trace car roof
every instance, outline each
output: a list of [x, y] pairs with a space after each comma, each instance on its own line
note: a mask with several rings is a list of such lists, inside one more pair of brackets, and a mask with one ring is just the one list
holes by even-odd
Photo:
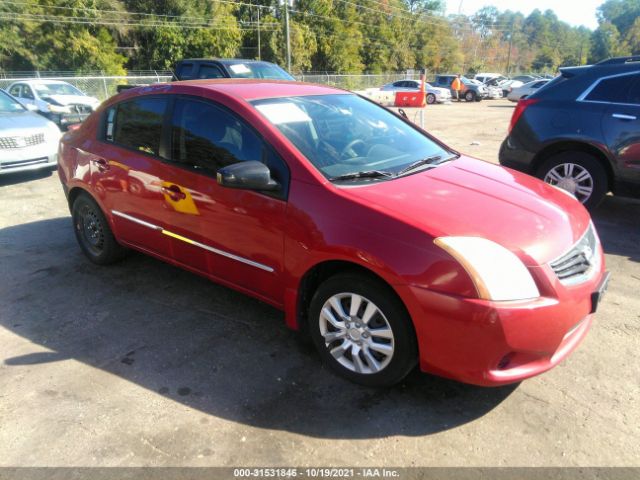
[[31, 79], [27, 80], [19, 80], [12, 83], [22, 83], [31, 85], [36, 84], [68, 84], [70, 83], [64, 81], [58, 80], [36, 79]]
[[259, 63], [272, 64], [272, 62], [265, 61], [252, 59], [226, 58], [189, 58], [187, 59], [182, 59], [177, 63], [192, 62], [217, 62], [226, 65], [238, 63]]
[[221, 93], [248, 101], [265, 98], [337, 94], [352, 94], [352, 92], [328, 86], [301, 82], [277, 80], [224, 78], [226, 79], [208, 79], [173, 82], [169, 84], [156, 84], [146, 87], [140, 87], [123, 92], [134, 92], [160, 90], [171, 92], [166, 87], [197, 87]]

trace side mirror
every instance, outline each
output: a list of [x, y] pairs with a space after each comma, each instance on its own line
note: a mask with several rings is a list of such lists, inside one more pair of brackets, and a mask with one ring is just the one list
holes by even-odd
[[271, 178], [271, 174], [269, 168], [259, 161], [243, 161], [222, 168], [217, 171], [217, 183], [222, 186], [230, 188], [272, 191], [277, 190], [281, 187], [276, 181]]

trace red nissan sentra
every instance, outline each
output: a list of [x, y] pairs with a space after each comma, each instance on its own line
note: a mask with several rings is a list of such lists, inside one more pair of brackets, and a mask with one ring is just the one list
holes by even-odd
[[585, 336], [608, 279], [601, 245], [587, 211], [569, 194], [516, 171], [460, 155], [413, 124], [374, 103], [349, 92], [323, 86], [291, 82], [208, 80], [157, 85], [129, 90], [104, 103], [80, 128], [65, 135], [61, 143], [59, 174], [67, 196], [79, 245], [91, 261], [103, 265], [121, 259], [127, 248], [133, 248], [253, 296], [285, 311], [287, 326], [309, 333], [325, 363], [345, 377], [365, 385], [388, 385], [400, 381], [417, 363], [423, 371], [479, 385], [498, 385], [517, 382], [550, 369], [568, 355]]

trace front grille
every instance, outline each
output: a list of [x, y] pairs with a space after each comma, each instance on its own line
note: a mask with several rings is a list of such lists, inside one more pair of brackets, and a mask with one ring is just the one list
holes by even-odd
[[44, 137], [44, 133], [38, 133], [33, 135], [28, 136], [0, 137], [0, 149], [11, 149], [28, 147], [38, 145], [44, 143], [45, 139]]
[[87, 105], [81, 104], [69, 104], [70, 110], [71, 113], [85, 114], [89, 114], [93, 111], [91, 107]]
[[579, 241], [565, 254], [550, 263], [551, 267], [559, 279], [563, 284], [577, 284], [588, 279], [594, 270], [599, 260], [598, 251], [598, 241], [596, 231], [591, 223], [588, 229]]

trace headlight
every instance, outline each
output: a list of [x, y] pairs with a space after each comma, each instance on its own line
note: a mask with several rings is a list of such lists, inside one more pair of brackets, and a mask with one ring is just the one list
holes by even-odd
[[470, 276], [475, 285], [481, 299], [499, 301], [520, 300], [540, 297], [539, 291], [529, 272], [519, 258], [507, 249], [496, 243], [480, 237], [441, 237], [435, 239], [434, 243], [445, 250], [461, 264]]
[[71, 109], [67, 106], [62, 106], [50, 104], [47, 105], [47, 109], [49, 112], [56, 113], [69, 113]]

